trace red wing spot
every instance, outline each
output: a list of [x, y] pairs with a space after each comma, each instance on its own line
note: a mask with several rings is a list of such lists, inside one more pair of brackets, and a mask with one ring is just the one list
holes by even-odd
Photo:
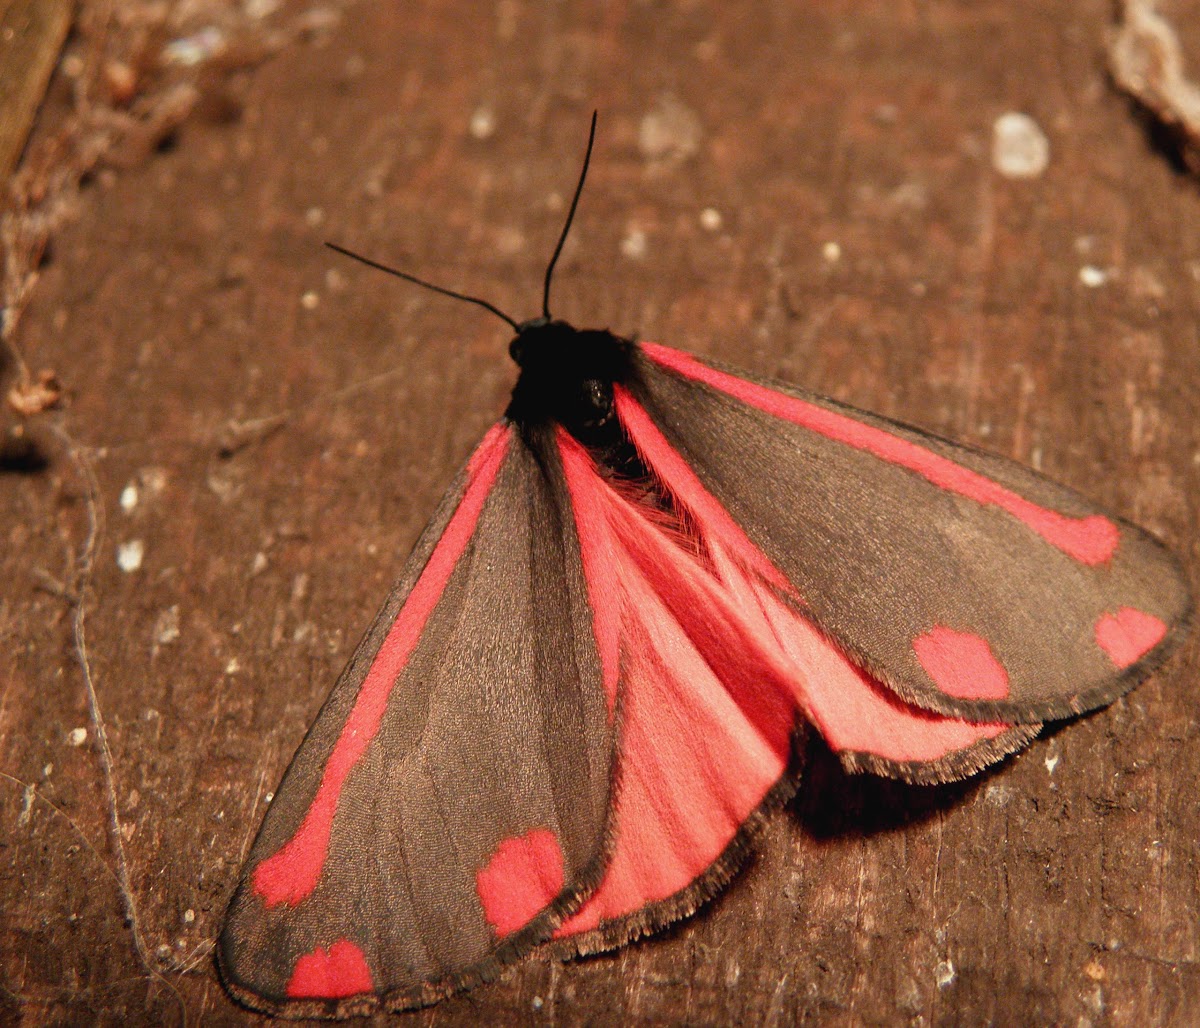
[[534, 829], [523, 836], [506, 839], [501, 842], [485, 867], [477, 872], [476, 881], [477, 892], [486, 918], [501, 938], [523, 927], [562, 892], [564, 881], [563, 855], [556, 836], [548, 829]]
[[374, 986], [365, 957], [357, 945], [347, 939], [341, 939], [330, 946], [328, 950], [318, 946], [314, 951], [299, 958], [287, 986], [287, 996], [294, 998], [322, 998], [335, 999], [374, 991]]
[[1103, 614], [1095, 623], [1095, 636], [1097, 643], [1117, 668], [1124, 669], [1132, 665], [1159, 643], [1166, 634], [1167, 626], [1163, 621], [1152, 615], [1131, 607], [1122, 607], [1113, 614]]
[[916, 473], [934, 485], [985, 505], [995, 506], [1014, 516], [1050, 544], [1083, 564], [1096, 565], [1110, 561], [1120, 542], [1120, 530], [1111, 520], [1099, 514], [1075, 518], [1039, 505], [984, 476], [909, 439], [819, 405], [790, 396], [705, 365], [689, 355], [658, 344], [641, 343], [642, 350], [657, 363], [685, 377], [705, 383], [767, 413]]
[[960, 632], [943, 625], [937, 625], [928, 632], [913, 640], [913, 649], [922, 666], [941, 691], [950, 696], [970, 700], [995, 700], [1007, 698], [1009, 694], [1009, 678], [1005, 669], [993, 653], [987, 639], [971, 633]]

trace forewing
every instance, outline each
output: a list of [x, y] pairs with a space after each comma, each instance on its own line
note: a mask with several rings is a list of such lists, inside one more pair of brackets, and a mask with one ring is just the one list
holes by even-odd
[[1153, 537], [1024, 467], [786, 386], [764, 383], [658, 345], [641, 346], [631, 391], [702, 482], [795, 589], [802, 610], [856, 662], [905, 700], [949, 715], [1027, 723], [1063, 717], [1109, 702], [1150, 670], [1180, 636], [1190, 608], [1186, 584], [1175, 560]]
[[234, 897], [218, 947], [222, 975], [234, 994], [253, 1007], [288, 1016], [337, 1016], [420, 1005], [485, 979], [540, 940], [594, 887], [603, 869], [614, 735], [611, 695], [605, 690], [574, 528], [560, 481], [511, 426], [502, 423], [487, 436], [418, 545], [400, 581], [324, 706], [277, 791]]

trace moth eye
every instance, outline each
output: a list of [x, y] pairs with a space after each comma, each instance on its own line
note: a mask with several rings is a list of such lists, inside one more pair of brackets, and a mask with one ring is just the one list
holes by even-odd
[[599, 413], [606, 414], [611, 410], [613, 403], [613, 398], [611, 386], [600, 379], [586, 379], [582, 387], [582, 394], [587, 403]]

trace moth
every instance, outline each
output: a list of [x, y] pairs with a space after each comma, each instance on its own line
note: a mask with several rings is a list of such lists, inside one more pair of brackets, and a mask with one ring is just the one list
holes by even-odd
[[550, 316], [550, 279], [577, 206], [595, 140], [594, 116], [582, 173], [545, 279], [542, 316], [519, 323], [485, 301], [395, 274], [491, 310], [515, 330], [508, 351], [521, 370], [507, 409], [453, 481], [390, 594], [298, 750], [270, 806], [232, 901], [218, 947], [219, 973], [233, 996], [252, 1008], [280, 1015], [338, 1017], [417, 1007], [488, 980], [535, 948], [566, 956], [613, 948], [689, 914], [717, 893], [737, 870], [765, 817], [798, 788], [798, 737], [814, 729], [847, 768], [929, 784], [965, 777], [1027, 744], [1046, 720], [1066, 718], [1108, 703], [1146, 676], [1181, 638], [1191, 604], [1175, 559], [1150, 535], [1014, 462], [668, 347], [577, 328]]

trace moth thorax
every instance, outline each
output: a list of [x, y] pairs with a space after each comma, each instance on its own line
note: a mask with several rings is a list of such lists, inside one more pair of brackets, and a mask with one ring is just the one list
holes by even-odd
[[510, 345], [510, 354], [521, 370], [507, 413], [513, 421], [528, 426], [557, 422], [587, 446], [606, 446], [612, 441], [608, 437], [619, 430], [615, 418], [613, 384], [627, 381], [631, 373], [631, 344], [605, 330], [578, 330], [562, 321], [536, 321], [524, 324]]

